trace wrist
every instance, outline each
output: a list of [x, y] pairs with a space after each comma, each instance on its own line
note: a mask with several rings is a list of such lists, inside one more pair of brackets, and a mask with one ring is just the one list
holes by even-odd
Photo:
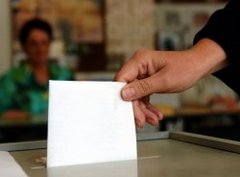
[[198, 64], [200, 71], [203, 75], [203, 76], [211, 74], [223, 68], [227, 65], [226, 53], [225, 52], [220, 45], [219, 45], [214, 41], [206, 38], [201, 40], [192, 47], [189, 51], [192, 59]]

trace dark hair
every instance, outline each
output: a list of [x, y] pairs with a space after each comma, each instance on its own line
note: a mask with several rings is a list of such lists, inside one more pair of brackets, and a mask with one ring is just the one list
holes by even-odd
[[21, 29], [19, 33], [19, 39], [22, 45], [24, 45], [26, 42], [29, 35], [32, 30], [37, 29], [41, 30], [47, 33], [48, 36], [51, 41], [53, 37], [53, 34], [52, 29], [49, 23], [45, 21], [40, 19], [35, 18], [33, 19], [32, 19], [26, 22]]

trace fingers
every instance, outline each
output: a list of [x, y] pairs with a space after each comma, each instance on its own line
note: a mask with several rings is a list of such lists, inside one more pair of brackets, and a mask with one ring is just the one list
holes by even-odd
[[144, 108], [146, 109], [143, 109], [143, 111], [146, 117], [146, 122], [147, 122], [152, 125], [155, 126], [157, 126], [159, 123], [159, 119], [157, 115], [152, 112], [148, 109]]
[[134, 102], [133, 100], [133, 106], [135, 121], [138, 128], [140, 128], [144, 127], [146, 121], [146, 117], [144, 113], [141, 108], [140, 103], [140, 101], [139, 100], [135, 100]]
[[150, 95], [154, 92], [155, 88], [155, 86], [154, 82], [157, 82], [155, 78], [153, 77], [148, 77], [148, 78], [140, 80], [137, 80], [130, 83], [123, 87], [122, 92], [121, 90], [121, 95], [123, 99], [129, 101], [139, 99], [148, 95]]
[[166, 63], [161, 54], [161, 53], [143, 49], [137, 51], [127, 62], [120, 70], [116, 75], [115, 78], [116, 81], [124, 82], [128, 83], [126, 84], [121, 91], [121, 95], [123, 99], [129, 101], [133, 101], [133, 106], [135, 119], [137, 127], [143, 127], [146, 122], [156, 126], [163, 117], [161, 113], [150, 104], [149, 101], [150, 100], [146, 101], [142, 98], [151, 94], [155, 91], [156, 93], [158, 85], [162, 82], [158, 82], [158, 78], [156, 75], [166, 64]]
[[148, 103], [147, 106], [148, 109], [158, 116], [159, 120], [162, 120], [163, 119], [163, 115], [159, 110], [158, 112], [158, 108], [157, 110], [151, 103]]
[[156, 126], [158, 125], [160, 120], [162, 120], [163, 117], [161, 113], [149, 103], [147, 104], [146, 104], [141, 100], [135, 100], [134, 102], [133, 100], [133, 105], [135, 120], [136, 124], [138, 128], [143, 128], [146, 122], [154, 126]]
[[127, 63], [124, 65], [122, 67], [115, 76], [114, 80], [122, 82], [126, 82], [126, 83], [130, 82], [134, 80], [138, 77], [138, 67], [134, 61], [134, 59], [129, 59]]
[[149, 50], [145, 49], [141, 49], [134, 53], [134, 54], [127, 62], [127, 63], [123, 65], [119, 72], [116, 74], [115, 79], [117, 81], [126, 82], [128, 83], [140, 78], [141, 78], [144, 76], [149, 76], [155, 73], [158, 67], [164, 64], [165, 63], [161, 60], [156, 60], [157, 56], [156, 56], [158, 52], [156, 52]]

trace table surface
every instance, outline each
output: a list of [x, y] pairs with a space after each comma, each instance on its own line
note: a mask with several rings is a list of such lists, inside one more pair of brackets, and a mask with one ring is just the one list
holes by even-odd
[[225, 151], [193, 144], [171, 139], [164, 139], [158, 140], [139, 141], [137, 145], [138, 147], [138, 161], [133, 161], [117, 162], [97, 164], [62, 167], [47, 169], [43, 167], [38, 163], [35, 160], [46, 155], [46, 149], [10, 152], [11, 154], [22, 167], [29, 176], [30, 177], [61, 177], [65, 176], [69, 177], [73, 176], [96, 177], [136, 177], [184, 177], [188, 176], [201, 177], [205, 176], [218, 177], [238, 177], [240, 174], [240, 154]]

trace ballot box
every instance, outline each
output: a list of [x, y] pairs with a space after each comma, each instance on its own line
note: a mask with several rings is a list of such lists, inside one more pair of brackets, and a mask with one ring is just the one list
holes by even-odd
[[113, 162], [81, 165], [69, 166], [50, 168], [46, 168], [43, 160], [46, 155], [46, 141], [2, 144], [0, 146], [0, 150], [8, 151], [20, 165], [29, 177], [71, 177], [75, 176], [92, 177], [174, 177], [185, 177], [189, 176], [194, 177], [201, 177], [205, 176], [218, 177], [236, 177], [240, 176], [240, 142], [205, 136], [182, 132], [157, 132], [155, 133], [141, 133], [137, 135], [137, 144], [138, 156], [137, 160]]

